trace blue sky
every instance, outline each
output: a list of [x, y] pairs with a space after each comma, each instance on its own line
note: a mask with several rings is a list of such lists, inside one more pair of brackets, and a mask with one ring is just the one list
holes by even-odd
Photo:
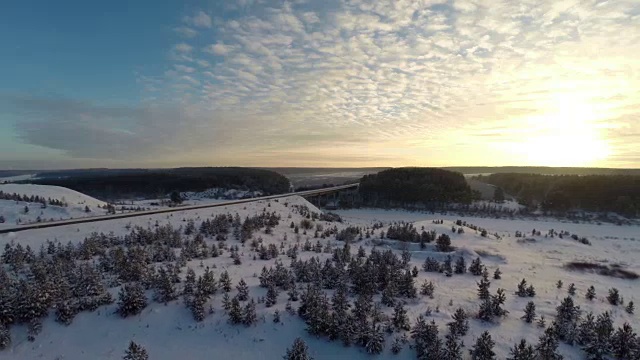
[[28, 168], [226, 165], [271, 166], [536, 165], [639, 167], [640, 159], [640, 61], [633, 49], [640, 47], [640, 3], [634, 0], [490, 0], [356, 0], [114, 1], [110, 2], [9, 0], [0, 4], [0, 168]]

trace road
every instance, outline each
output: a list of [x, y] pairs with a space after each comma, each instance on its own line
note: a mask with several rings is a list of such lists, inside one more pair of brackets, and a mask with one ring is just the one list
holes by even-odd
[[8, 228], [0, 228], [0, 234], [28, 230], [62, 226], [85, 223], [96, 222], [135, 217], [173, 212], [202, 209], [232, 205], [264, 200], [274, 199], [297, 195], [300, 196], [307, 196], [320, 195], [346, 189], [355, 188], [359, 185], [356, 183], [327, 188], [274, 195], [247, 199], [234, 200], [212, 204], [191, 205], [162, 209], [100, 216], [88, 217], [74, 219], [19, 225]]

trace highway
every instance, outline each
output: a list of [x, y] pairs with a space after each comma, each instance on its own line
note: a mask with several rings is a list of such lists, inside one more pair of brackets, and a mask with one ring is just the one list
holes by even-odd
[[104, 221], [142, 216], [183, 211], [211, 208], [245, 203], [263, 200], [268, 200], [281, 198], [295, 195], [302, 196], [309, 196], [320, 195], [357, 187], [359, 183], [351, 184], [319, 189], [296, 192], [238, 200], [233, 200], [212, 204], [191, 205], [160, 209], [108, 215], [63, 220], [20, 225], [7, 228], [0, 228], [0, 234], [21, 231], [78, 224]]

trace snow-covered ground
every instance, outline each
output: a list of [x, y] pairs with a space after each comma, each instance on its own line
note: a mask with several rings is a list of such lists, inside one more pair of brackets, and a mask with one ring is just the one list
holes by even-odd
[[[41, 203], [36, 203], [20, 201], [4, 200], [0, 199], [0, 214], [5, 218], [5, 224], [0, 223], [0, 227], [7, 226], [13, 226], [18, 223], [24, 224], [35, 222], [39, 217], [41, 221], [68, 219], [73, 218], [90, 216], [103, 215], [107, 212], [99, 207], [105, 207], [106, 203], [76, 191], [62, 187], [45, 185], [23, 184], [0, 184], [0, 190], [6, 194], [17, 194], [23, 196], [37, 196], [41, 198], [57, 200], [67, 204], [67, 206], [58, 206], [48, 205], [44, 209]], [[25, 213], [25, 206], [30, 210]], [[86, 207], [91, 211], [86, 213]]]
[[[593, 311], [595, 315], [611, 310], [615, 328], [628, 321], [638, 332], [640, 325], [637, 315], [627, 314], [622, 306], [610, 306], [605, 298], [609, 288], [616, 287], [627, 302], [640, 302], [640, 280], [628, 280], [566, 270], [562, 265], [571, 261], [587, 261], [609, 265], [617, 264], [640, 274], [640, 227], [568, 223], [549, 219], [542, 221], [512, 220], [464, 217], [463, 221], [487, 229], [490, 235], [486, 237], [467, 227], [463, 234], [452, 233], [451, 229], [458, 217], [409, 212], [364, 209], [337, 211], [346, 222], [340, 223], [314, 222], [327, 228], [336, 225], [340, 229], [352, 225], [370, 227], [377, 222], [385, 223], [384, 231], [395, 221], [414, 222], [417, 229], [433, 230], [450, 235], [455, 251], [454, 258], [463, 255], [468, 263], [478, 255], [491, 273], [498, 267], [503, 271], [502, 280], [491, 280], [491, 292], [504, 287], [507, 295], [505, 307], [509, 312], [507, 317], [492, 324], [470, 319], [470, 332], [462, 338], [465, 345], [464, 358], [480, 333], [488, 329], [496, 344], [497, 359], [506, 359], [510, 347], [523, 338], [535, 346], [544, 329], [520, 320], [527, 301], [535, 301], [538, 316], [544, 315], [548, 324], [553, 320], [556, 308], [567, 295], [567, 285], [574, 282], [578, 292], [573, 298], [583, 311]], [[139, 315], [124, 319], [114, 314], [115, 304], [79, 314], [69, 326], [59, 325], [51, 314], [34, 342], [27, 341], [26, 326], [12, 326], [13, 343], [10, 348], [0, 352], [0, 358], [9, 360], [38, 359], [120, 359], [131, 339], [144, 346], [152, 359], [280, 359], [296, 337], [303, 337], [314, 359], [371, 359], [360, 346], [344, 347], [339, 341], [333, 342], [309, 335], [301, 318], [284, 311], [287, 295], [281, 291], [276, 305], [270, 308], [257, 304], [258, 322], [257, 326], [229, 325], [222, 304], [220, 290], [208, 304], [215, 310], [202, 322], [196, 323], [180, 299], [166, 305], [153, 302], [148, 291], [149, 306]], [[288, 225], [292, 222], [299, 223], [304, 217], [294, 210], [294, 205], [306, 206], [312, 211], [320, 211], [301, 197], [294, 196], [275, 200], [101, 222], [27, 231], [0, 235], [0, 249], [12, 241], [38, 250], [48, 239], [76, 243], [93, 232], [127, 234], [131, 225], [153, 228], [157, 225], [185, 226], [188, 219], [195, 219], [196, 226], [217, 214], [238, 213], [241, 219], [266, 211], [278, 213], [282, 219], [272, 234], [256, 233], [253, 238], [261, 237], [264, 244], [281, 244], [286, 234], [286, 247], [296, 243], [296, 234]], [[459, 306], [473, 316], [478, 310], [477, 283], [479, 278], [468, 273], [451, 277], [420, 270], [415, 282], [418, 289], [425, 279], [436, 285], [433, 299], [421, 295], [406, 302], [410, 323], [429, 308], [434, 312], [425, 319], [437, 322], [442, 338], [447, 332], [446, 324]], [[254, 253], [248, 245], [240, 248], [242, 265], [234, 265], [227, 251], [221, 257], [204, 259], [201, 264], [213, 268], [217, 278], [225, 269], [230, 273], [233, 285], [232, 296], [236, 293], [235, 286], [241, 278], [249, 284], [251, 298], [265, 297], [266, 289], [259, 287], [258, 276], [263, 266], [273, 266], [274, 260], [254, 260]], [[394, 249], [398, 254], [404, 245], [392, 240], [379, 240], [379, 229], [371, 237], [352, 245], [353, 254], [361, 244], [368, 253], [373, 247]], [[430, 246], [422, 251], [417, 244], [410, 244], [411, 265], [420, 268], [426, 257], [443, 257]], [[387, 336], [384, 352], [377, 358], [415, 359], [416, 353], [407, 344], [399, 354], [393, 355], [390, 350], [393, 336]], [[521, 298], [514, 295], [517, 285], [524, 277], [537, 291], [535, 298]], [[591, 246], [570, 239], [544, 236], [550, 229], [569, 232], [591, 240]], [[585, 354], [578, 348], [561, 343], [559, 350], [567, 359], [581, 359]], [[301, 244], [307, 239], [342, 248], [343, 244], [333, 238], [313, 239], [313, 230], [304, 236], [301, 229], [299, 236]], [[301, 260], [317, 255], [323, 261], [332, 254], [300, 252]], [[592, 284], [597, 291], [594, 301], [585, 300], [585, 292]], [[204, 272], [199, 259], [186, 264], [200, 274]], [[277, 308], [282, 315], [282, 324], [273, 324], [272, 317]], [[513, 236], [517, 230], [527, 233], [526, 240]], [[287, 267], [291, 259], [282, 255], [278, 257]], [[558, 290], [555, 284], [560, 279], [566, 285]], [[532, 229], [542, 232], [542, 236], [531, 236]], [[227, 245], [239, 245], [238, 240], [230, 239]], [[442, 224], [433, 224], [435, 219], [444, 220]], [[111, 290], [117, 299], [118, 287]], [[387, 314], [394, 308], [382, 307]]]

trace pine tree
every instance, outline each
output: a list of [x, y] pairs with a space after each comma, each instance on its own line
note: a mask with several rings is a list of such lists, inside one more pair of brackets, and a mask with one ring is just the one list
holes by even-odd
[[535, 319], [536, 313], [535, 315], [535, 310], [536, 310], [534, 302], [530, 301], [529, 301], [526, 306], [525, 310], [525, 315], [520, 318], [526, 321], [524, 322], [530, 323]]
[[365, 348], [368, 354], [380, 354], [384, 349], [384, 335], [382, 330], [379, 325], [370, 326], [368, 332], [366, 336], [366, 341]]
[[246, 305], [243, 311], [242, 316], [242, 321], [244, 325], [249, 326], [254, 325], [257, 321], [257, 317], [255, 303], [253, 299], [251, 299]]
[[577, 334], [577, 325], [580, 315], [580, 306], [575, 306], [572, 297], [568, 296], [562, 302], [556, 309], [557, 313], [555, 323], [556, 332], [559, 339], [566, 342], [571, 345], [576, 340]]
[[490, 297], [490, 293], [489, 291], [490, 283], [488, 279], [489, 278], [483, 277], [480, 282], [477, 283], [478, 287], [478, 295], [479, 299], [484, 300], [489, 299]]
[[205, 306], [207, 299], [206, 295], [200, 292], [198, 292], [194, 297], [189, 306], [192, 315], [197, 322], [203, 321], [205, 317]]
[[612, 288], [609, 290], [609, 294], [607, 297], [608, 302], [612, 305], [616, 306], [621, 303], [621, 301], [618, 289], [616, 288]]
[[427, 282], [425, 279], [421, 287], [421, 294], [433, 298], [434, 286], [432, 282], [430, 281]]
[[300, 338], [296, 338], [291, 349], [286, 349], [286, 355], [282, 358], [285, 360], [314, 360], [308, 353], [308, 348], [305, 342]]
[[56, 318], [56, 321], [67, 326], [71, 324], [76, 314], [76, 311], [72, 305], [67, 301], [63, 301], [56, 306], [56, 310], [55, 314]]
[[521, 339], [520, 343], [513, 346], [510, 351], [510, 357], [507, 358], [507, 360], [536, 360], [535, 352], [533, 346], [527, 343], [525, 339]]
[[223, 291], [227, 293], [231, 291], [231, 280], [228, 272], [226, 270], [221, 274], [220, 278], [219, 283]]
[[139, 314], [147, 305], [147, 299], [144, 292], [144, 288], [138, 283], [133, 283], [129, 284], [125, 284], [121, 289], [119, 293], [119, 297], [117, 313], [122, 317], [126, 317]]
[[590, 343], [594, 340], [595, 336], [595, 319], [592, 312], [588, 312], [584, 317], [580, 323], [578, 328], [577, 343], [582, 346], [584, 346]]
[[449, 328], [451, 334], [456, 337], [465, 336], [468, 331], [469, 327], [468, 316], [463, 308], [458, 308], [452, 316], [454, 321], [447, 324]]
[[455, 264], [455, 268], [454, 270], [456, 274], [463, 274], [465, 273], [467, 269], [465, 260], [463, 256], [459, 256]]
[[148, 360], [149, 358], [146, 349], [132, 341], [131, 341], [128, 348], [125, 352], [125, 357], [124, 355], [123, 360]]
[[568, 291], [569, 295], [574, 296], [576, 292], [576, 287], [574, 283], [571, 283], [568, 288]]
[[593, 300], [595, 297], [596, 295], [595, 288], [593, 285], [589, 287], [585, 295], [586, 299], [591, 300]]
[[471, 357], [474, 360], [492, 360], [496, 358], [493, 349], [495, 343], [492, 339], [488, 331], [484, 331], [480, 336], [470, 351]]
[[8, 348], [11, 344], [11, 336], [9, 328], [0, 321], [0, 351], [1, 351]]
[[543, 315], [538, 319], [537, 325], [541, 328], [545, 328], [546, 324], [546, 321], [544, 315]]
[[164, 267], [160, 267], [158, 271], [156, 282], [156, 286], [155, 297], [157, 301], [165, 304], [177, 298], [175, 286], [170, 276]]
[[527, 297], [527, 284], [526, 279], [523, 278], [521, 282], [518, 284], [517, 288], [518, 288], [515, 294], [521, 297]]
[[438, 251], [443, 252], [448, 252], [452, 250], [451, 245], [451, 241], [450, 237], [446, 234], [443, 233], [437, 238], [436, 243], [436, 247]]
[[403, 347], [403, 343], [401, 339], [401, 338], [396, 337], [393, 342], [391, 347], [391, 351], [393, 354], [397, 354], [401, 352]]
[[298, 301], [299, 297], [299, 294], [296, 286], [293, 284], [290, 288], [288, 292], [288, 300], [291, 301]]
[[458, 337], [450, 333], [445, 336], [445, 343], [443, 348], [441, 360], [462, 360], [462, 349], [463, 345], [458, 341]]
[[405, 330], [406, 331], [410, 329], [409, 321], [407, 316], [407, 312], [402, 301], [398, 301], [394, 309], [393, 320], [393, 324], [397, 331], [401, 331]]
[[236, 287], [238, 291], [238, 292], [237, 296], [239, 301], [244, 301], [248, 300], [249, 294], [249, 290], [247, 285], [243, 278], [241, 279]]
[[501, 279], [502, 272], [501, 271], [499, 267], [495, 270], [493, 278], [497, 280]]
[[188, 267], [185, 282], [183, 290], [183, 295], [187, 298], [193, 295], [195, 290], [196, 276], [194, 270]]
[[278, 292], [276, 287], [272, 284], [270, 284], [267, 291], [265, 305], [266, 307], [270, 307], [276, 304], [277, 302]]
[[281, 321], [280, 317], [280, 313], [279, 310], [276, 309], [274, 313], [274, 315], [273, 322], [276, 323], [280, 323]]
[[539, 339], [538, 343], [535, 348], [536, 353], [539, 359], [550, 360], [560, 360], [564, 358], [557, 352], [558, 344], [558, 340], [556, 331], [553, 325], [546, 329], [543, 335]]
[[595, 323], [594, 336], [590, 343], [587, 344], [584, 349], [587, 354], [587, 358], [591, 360], [601, 360], [605, 359], [605, 356], [610, 353], [612, 343], [611, 343], [613, 332], [614, 332], [613, 323], [609, 313], [607, 312], [598, 315]]
[[611, 340], [611, 344], [612, 352], [617, 359], [629, 359], [640, 358], [640, 349], [637, 337], [632, 328], [626, 321], [623, 326], [617, 329]]
[[563, 283], [562, 280], [558, 280], [556, 284], [556, 286], [559, 290], [560, 289], [563, 287]]
[[228, 313], [229, 318], [229, 322], [232, 324], [238, 324], [242, 322], [243, 320], [243, 316], [242, 309], [240, 305], [240, 303], [237, 297], [234, 297], [231, 301], [230, 307]]
[[478, 276], [482, 275], [483, 270], [483, 266], [479, 257], [478, 257], [474, 260], [473, 260], [469, 268], [469, 272], [476, 276]]
[[629, 301], [627, 306], [626, 306], [625, 310], [627, 313], [632, 315], [634, 312], [634, 305], [633, 301]]

